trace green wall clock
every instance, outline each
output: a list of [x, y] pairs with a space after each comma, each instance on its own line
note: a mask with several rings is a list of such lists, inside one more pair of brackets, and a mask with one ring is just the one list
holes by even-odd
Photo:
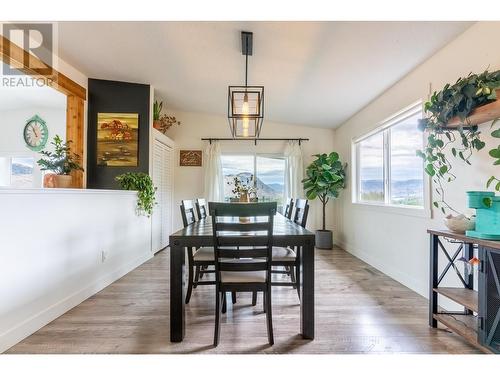
[[48, 128], [44, 120], [37, 115], [35, 115], [26, 122], [23, 133], [24, 139], [27, 147], [33, 151], [41, 151], [45, 146], [47, 142], [49, 133]]

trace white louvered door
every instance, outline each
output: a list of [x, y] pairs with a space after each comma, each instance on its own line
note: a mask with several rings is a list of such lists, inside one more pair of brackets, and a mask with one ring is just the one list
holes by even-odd
[[152, 221], [152, 243], [153, 251], [156, 252], [162, 249], [168, 245], [168, 240], [172, 230], [172, 209], [173, 189], [172, 178], [173, 172], [172, 147], [155, 138], [153, 148], [153, 182], [157, 189], [156, 193], [157, 203], [154, 209]]

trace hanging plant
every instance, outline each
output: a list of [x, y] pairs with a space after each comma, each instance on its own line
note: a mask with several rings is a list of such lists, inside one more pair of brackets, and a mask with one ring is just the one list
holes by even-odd
[[[450, 156], [459, 160], [471, 166], [470, 158], [474, 152], [482, 149], [487, 145], [481, 139], [481, 131], [477, 130], [479, 126], [468, 123], [468, 117], [474, 109], [497, 100], [496, 90], [500, 88], [500, 71], [490, 72], [486, 71], [480, 74], [470, 74], [464, 78], [459, 78], [454, 85], [447, 84], [440, 92], [434, 92], [429, 101], [425, 103], [424, 108], [429, 117], [419, 120], [419, 128], [427, 133], [427, 144], [423, 150], [417, 150], [417, 155], [423, 159], [425, 164], [424, 170], [433, 179], [439, 199], [432, 204], [444, 213], [448, 210], [459, 213], [446, 202], [443, 183], [453, 181], [456, 177], [453, 172]], [[493, 165], [500, 165], [500, 146], [489, 150], [489, 155], [495, 159]], [[500, 192], [500, 180], [493, 175], [487, 182], [487, 188], [495, 182], [495, 189]], [[456, 127], [448, 127], [449, 120], [457, 116], [460, 120], [460, 124]], [[494, 129], [491, 134], [495, 138], [500, 138], [500, 129]], [[494, 128], [498, 119], [494, 120], [491, 127]]]
[[151, 216], [156, 200], [155, 195], [156, 191], [156, 187], [154, 187], [151, 177], [147, 174], [143, 173], [139, 173], [127, 172], [114, 178], [124, 190], [133, 190], [137, 191], [137, 212], [140, 214], [146, 214], [147, 217]]

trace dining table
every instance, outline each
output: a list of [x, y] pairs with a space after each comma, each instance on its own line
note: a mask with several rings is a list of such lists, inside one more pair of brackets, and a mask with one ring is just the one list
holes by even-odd
[[[186, 248], [210, 247], [214, 245], [211, 217], [206, 217], [187, 226], [171, 235], [169, 239], [170, 253], [170, 342], [182, 342], [185, 335], [185, 307], [186, 277]], [[273, 246], [286, 247], [300, 247], [299, 255], [300, 259], [300, 332], [304, 339], [314, 340], [315, 331], [315, 310], [314, 281], [315, 269], [314, 265], [315, 237], [313, 233], [290, 220], [278, 212], [273, 221]]]

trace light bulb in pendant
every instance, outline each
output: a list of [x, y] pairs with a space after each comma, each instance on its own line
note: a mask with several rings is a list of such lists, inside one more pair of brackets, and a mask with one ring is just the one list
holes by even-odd
[[242, 114], [247, 115], [249, 114], [249, 109], [248, 96], [247, 92], [246, 94], [245, 92], [242, 107]]

